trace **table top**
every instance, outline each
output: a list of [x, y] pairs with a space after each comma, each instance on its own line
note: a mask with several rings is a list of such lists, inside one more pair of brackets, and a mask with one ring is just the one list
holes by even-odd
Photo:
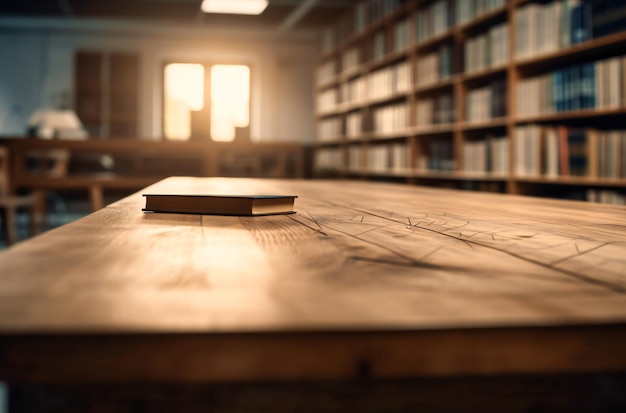
[[[336, 377], [357, 374], [398, 375], [626, 369], [626, 207], [357, 181], [317, 181], [179, 177], [166, 179], [82, 219], [29, 240], [0, 253], [0, 375], [0, 379], [46, 379], [52, 370], [69, 380], [86, 373], [95, 380], [173, 376], [183, 380]], [[219, 194], [297, 194], [296, 214], [258, 217], [241, 217], [143, 213], [144, 193]], [[206, 367], [183, 369], [155, 362], [159, 348], [176, 349], [178, 363]], [[63, 364], [79, 362], [99, 372], [58, 371]], [[37, 353], [57, 349], [60, 357], [43, 360]], [[271, 364], [267, 358], [288, 356], [290, 363]], [[118, 360], [108, 373], [103, 363], [106, 358]], [[64, 351], [70, 345], [82, 351]], [[134, 370], [132, 359], [143, 366]]]

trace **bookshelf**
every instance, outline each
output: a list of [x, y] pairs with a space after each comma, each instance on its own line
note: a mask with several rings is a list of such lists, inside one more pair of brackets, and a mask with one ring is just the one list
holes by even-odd
[[314, 150], [314, 168], [318, 177], [334, 176], [373, 180], [383, 180], [530, 195], [571, 198], [624, 204], [626, 200], [626, 127], [621, 120], [626, 114], [626, 12], [626, 4], [616, 0], [363, 0], [321, 33], [316, 89], [317, 103], [317, 139]]
[[124, 137], [135, 138], [138, 132], [139, 64], [139, 57], [136, 53], [119, 52], [85, 51], [81, 50], [75, 54], [75, 98], [77, 114], [92, 137]]

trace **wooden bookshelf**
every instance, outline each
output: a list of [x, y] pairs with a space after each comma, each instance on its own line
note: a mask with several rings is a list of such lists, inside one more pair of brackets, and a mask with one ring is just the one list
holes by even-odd
[[[317, 111], [318, 139], [314, 154], [322, 153], [314, 163], [320, 174], [365, 179], [388, 179], [461, 188], [471, 186], [509, 193], [584, 199], [585, 193], [612, 192], [610, 198], [626, 199], [626, 128], [621, 121], [626, 112], [626, 31], [617, 30], [601, 37], [583, 36], [593, 32], [591, 16], [588, 21], [572, 19], [573, 13], [603, 12], [595, 9], [575, 10], [548, 0], [510, 0], [487, 2], [493, 8], [481, 10], [461, 9], [455, 0], [412, 0], [396, 1], [361, 0], [352, 11], [323, 31], [318, 66], [326, 65], [326, 76], [317, 83], [316, 95], [326, 94], [326, 106]], [[601, 159], [595, 138], [586, 138], [582, 155], [586, 170], [584, 175], [568, 175], [561, 159], [558, 176], [548, 175], [546, 163], [550, 157], [575, 156], [569, 153], [570, 131], [588, 129], [589, 134], [621, 132], [621, 136], [606, 151], [619, 150], [612, 167], [616, 175], [609, 178], [595, 175]], [[536, 158], [525, 156], [516, 136], [520, 128], [538, 125]], [[404, 146], [406, 168], [396, 164], [398, 153], [370, 155], [370, 151], [400, 143]], [[477, 166], [467, 149], [473, 145], [486, 152], [483, 171], [467, 170], [469, 164]], [[556, 153], [547, 146], [546, 130], [556, 128], [563, 134]], [[526, 162], [537, 162], [535, 175], [520, 175], [516, 164]], [[358, 63], [343, 68], [344, 55], [358, 51]], [[408, 22], [402, 49], [395, 46], [402, 22]], [[493, 172], [495, 156], [504, 163], [505, 173]], [[388, 78], [381, 93], [375, 75]], [[407, 82], [400, 76], [409, 76], [408, 87], [398, 87], [398, 82]], [[492, 143], [505, 138], [495, 154]], [[357, 100], [349, 94], [363, 87]], [[443, 159], [433, 159], [433, 153], [445, 153]], [[401, 65], [409, 66], [407, 73], [397, 67]], [[373, 159], [386, 163], [372, 165]], [[454, 17], [444, 15], [454, 9]]]
[[125, 137], [138, 137], [139, 85], [139, 57], [136, 53], [122, 52], [82, 51], [75, 53], [75, 92], [76, 112], [91, 137], [106, 137], [110, 136]]

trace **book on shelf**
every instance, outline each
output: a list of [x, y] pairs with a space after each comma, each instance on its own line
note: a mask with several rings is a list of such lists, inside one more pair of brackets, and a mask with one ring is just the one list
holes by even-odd
[[456, 23], [462, 24], [478, 17], [486, 13], [505, 6], [507, 0], [456, 0], [456, 4], [454, 10], [456, 14]]
[[372, 172], [380, 172], [384, 173], [389, 172], [400, 172], [404, 170], [408, 167], [408, 148], [406, 143], [395, 143], [389, 144], [379, 143], [368, 147], [368, 170]]
[[351, 145], [348, 149], [348, 170], [354, 172], [360, 171], [363, 165], [362, 158], [361, 147], [357, 145]]
[[464, 46], [465, 50], [465, 72], [468, 73], [502, 65], [508, 61], [508, 46], [509, 32], [507, 23], [502, 23], [491, 27], [488, 31], [467, 39]]
[[435, 51], [425, 54], [418, 59], [415, 66], [416, 72], [416, 81], [418, 86], [423, 86], [433, 84], [448, 78], [453, 75], [453, 50], [451, 44], [444, 44]]
[[467, 140], [463, 143], [463, 171], [470, 172], [491, 173], [501, 175], [508, 173], [508, 163], [509, 151], [508, 138], [504, 136], [499, 137], [493, 136], [488, 136], [484, 138]]
[[594, 109], [605, 110], [618, 109], [626, 105], [626, 56], [618, 56], [605, 59], [567, 66], [545, 74], [520, 80], [517, 85], [517, 100], [518, 116], [537, 116], [546, 114]]
[[171, 194], [144, 194], [146, 201], [145, 212], [220, 215], [249, 216], [283, 214], [294, 213], [295, 195], [193, 195]]
[[592, 202], [619, 205], [626, 205], [626, 195], [623, 191], [603, 189], [590, 188], [586, 190], [586, 200]]
[[507, 116], [507, 86], [505, 80], [497, 80], [486, 86], [469, 90], [466, 97], [466, 119], [469, 123], [485, 121], [496, 118]]
[[597, 153], [598, 176], [602, 178], [626, 178], [626, 130], [603, 130], [598, 132], [598, 146]]
[[590, 2], [591, 10], [591, 31], [594, 38], [602, 37], [619, 32], [624, 31], [626, 27], [626, 3], [622, 0], [594, 0]]
[[404, 103], [388, 105], [373, 109], [373, 118], [372, 131], [376, 133], [387, 134], [401, 132], [405, 131], [408, 125], [407, 105]]
[[454, 146], [451, 139], [445, 139], [443, 140], [431, 140], [429, 143], [427, 163], [428, 165], [428, 169], [436, 171], [454, 171], [456, 167], [456, 163], [454, 157]]
[[439, 125], [452, 124], [455, 119], [455, 112], [453, 94], [451, 93], [443, 93], [430, 97], [425, 97], [417, 101], [416, 110], [417, 127], [423, 129], [431, 125]]
[[554, 178], [562, 176], [579, 176], [605, 178], [626, 178], [626, 133], [622, 130], [600, 130], [562, 125], [554, 126], [531, 125], [519, 126], [515, 128], [515, 173], [520, 176], [534, 176], [541, 175]]
[[337, 175], [343, 168], [342, 150], [338, 147], [325, 147], [316, 149], [314, 159], [314, 168], [317, 175]]
[[396, 23], [394, 27], [393, 45], [393, 49], [396, 53], [404, 50], [408, 48], [409, 44], [409, 22], [407, 18], [404, 18]]
[[437, 36], [445, 32], [455, 24], [455, 18], [454, 13], [453, 0], [438, 0], [417, 11], [415, 19], [415, 35], [418, 42], [424, 41]]
[[561, 174], [572, 176], [589, 176], [589, 130], [581, 128], [573, 128], [561, 127], [558, 132], [565, 135], [561, 140], [562, 144], [560, 148], [563, 155], [560, 159], [561, 163]]

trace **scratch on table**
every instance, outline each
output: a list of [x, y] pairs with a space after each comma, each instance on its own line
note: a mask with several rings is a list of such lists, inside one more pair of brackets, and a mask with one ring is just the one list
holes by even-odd
[[421, 257], [419, 261], [423, 262], [429, 257], [441, 250], [445, 246], [440, 246], [438, 247], [426, 254], [422, 257]]
[[[585, 283], [599, 286], [621, 294], [626, 293], [626, 286], [615, 284], [604, 280], [591, 277], [577, 272], [554, 266], [554, 264], [547, 264], [537, 259], [489, 244], [467, 239], [463, 240], [456, 236], [443, 231], [424, 227], [417, 227], [420, 229], [458, 240], [469, 245], [469, 243], [500, 252], [529, 263], [554, 270]], [[395, 222], [404, 224], [404, 222], [398, 221], [382, 215], [363, 210], [353, 207], [346, 207], [375, 217]], [[393, 252], [397, 254], [394, 250]]]
[[[318, 227], [319, 228], [315, 228], [297, 219], [291, 215], [287, 215], [288, 218], [308, 228], [317, 233], [321, 234], [325, 236], [328, 236], [321, 228], [318, 223], [316, 223]], [[305, 216], [304, 219], [308, 219]]]
[[371, 228], [360, 233], [354, 235], [357, 236], [357, 237], [367, 233], [373, 231], [383, 228], [385, 228], [393, 224], [387, 224], [385, 225], [380, 225], [373, 228]]
[[548, 264], [552, 266], [560, 264], [573, 258], [581, 256], [597, 250], [605, 246], [611, 244], [607, 242], [604, 243], [596, 246], [585, 251], [580, 251], [577, 244], [575, 244], [577, 252], [577, 253], [554, 261]]

